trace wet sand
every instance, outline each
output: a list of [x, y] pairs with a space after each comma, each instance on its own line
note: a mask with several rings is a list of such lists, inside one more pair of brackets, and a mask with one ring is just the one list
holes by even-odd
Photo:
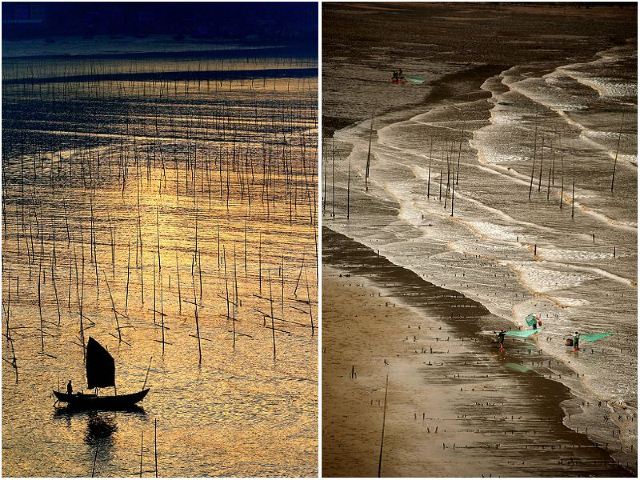
[[499, 328], [500, 321], [479, 304], [453, 291], [432, 285], [411, 272], [395, 265], [366, 248], [328, 229], [323, 231], [323, 476], [377, 476], [380, 449], [386, 374], [390, 377], [381, 476], [634, 476], [631, 472], [616, 464], [607, 451], [592, 443], [587, 437], [564, 426], [561, 404], [570, 413], [580, 408], [565, 386], [549, 378], [555, 374], [547, 367], [562, 368], [536, 348], [536, 341], [508, 340], [505, 354], [500, 356], [491, 335], [479, 335], [480, 331]]

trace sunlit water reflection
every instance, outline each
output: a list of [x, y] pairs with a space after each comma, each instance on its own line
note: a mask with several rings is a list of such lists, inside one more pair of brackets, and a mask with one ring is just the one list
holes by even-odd
[[[316, 95], [316, 79], [307, 60], [277, 60], [282, 73], [272, 78], [232, 80], [173, 80], [160, 77], [147, 81], [90, 81], [36, 85], [4, 85], [3, 162], [3, 469], [4, 476], [118, 476], [155, 475], [154, 424], [157, 420], [157, 468], [160, 476], [315, 476], [317, 449]], [[75, 414], [55, 409], [52, 391], [72, 379], [76, 390], [85, 387], [82, 338], [94, 337], [115, 356], [117, 393], [137, 392], [144, 384], [152, 389], [139, 410]], [[251, 60], [252, 68], [273, 68], [273, 59]], [[169, 67], [159, 64], [152, 70], [165, 72]]]

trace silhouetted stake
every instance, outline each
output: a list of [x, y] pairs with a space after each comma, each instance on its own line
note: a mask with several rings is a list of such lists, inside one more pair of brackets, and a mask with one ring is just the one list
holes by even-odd
[[309, 313], [310, 317], [311, 327], [312, 336], [314, 336], [314, 328], [313, 309], [310, 296], [310, 291], [309, 284], [306, 272], [306, 269], [305, 272], [305, 278], [307, 294], [307, 300], [309, 307]]
[[573, 220], [574, 216], [575, 200], [575, 179], [574, 177], [572, 184], [572, 200], [571, 217]]
[[350, 217], [350, 185], [351, 173], [350, 158], [349, 156], [348, 171], [347, 194], [347, 219], [351, 218]]
[[[323, 177], [322, 204], [322, 211], [323, 215], [326, 210], [327, 192], [328, 192], [327, 187], [327, 170], [326, 166], [327, 162], [326, 161], [325, 150], [323, 147], [323, 161], [321, 166], [322, 170]], [[326, 139], [323, 139], [323, 146], [324, 146]]]
[[56, 281], [55, 274], [55, 255], [51, 263], [51, 271], [52, 283], [54, 290], [55, 297], [57, 310], [58, 322], [58, 326], [60, 326], [61, 322], [61, 317], [59, 300]]
[[559, 208], [561, 209], [563, 208], [563, 204], [564, 184], [564, 165], [563, 154], [561, 154], [561, 188], [559, 204]]
[[[331, 217], [335, 219], [335, 139], [332, 139], [332, 210]], [[366, 182], [366, 178], [365, 176], [365, 180]]]
[[[153, 269], [153, 322], [155, 326], [157, 324], [156, 319], [157, 308], [156, 307], [156, 259], [154, 256]], [[163, 347], [164, 349], [164, 344]]]
[[161, 307], [160, 314], [161, 318], [162, 340], [162, 351], [164, 355], [165, 343], [165, 316], [163, 306], [163, 284], [162, 273], [159, 272], [158, 277], [159, 277], [160, 285], [160, 303]]
[[270, 299], [269, 297], [270, 305], [271, 321], [272, 337], [273, 353], [273, 357], [274, 363], [276, 360], [276, 353], [275, 330], [274, 320], [273, 303], [272, 289], [271, 274], [271, 270], [269, 269], [269, 287]]
[[281, 272], [281, 318], [284, 319], [284, 254], [282, 255]]
[[199, 317], [198, 302], [196, 301], [195, 288], [195, 283], [193, 292], [194, 296], [193, 300], [194, 306], [194, 316], [196, 327], [196, 336], [198, 341], [199, 365], [203, 364], [202, 363], [202, 358], [201, 341], [199, 325]]
[[543, 172], [544, 150], [544, 134], [541, 135], [540, 157], [540, 166], [539, 177], [538, 190], [538, 194], [541, 190], [542, 178]]
[[428, 200], [430, 197], [430, 193], [431, 173], [432, 156], [433, 144], [433, 137], [430, 137], [430, 145], [429, 156], [428, 173], [427, 194]]
[[99, 445], [96, 445], [93, 463], [91, 477], [93, 478], [95, 475], [95, 470], [97, 458], [99, 447]]
[[236, 310], [239, 304], [238, 293], [237, 279], [236, 260], [236, 244], [234, 239], [234, 263], [233, 268], [234, 272], [234, 305], [232, 319], [233, 344], [233, 348], [235, 351], [236, 343]]
[[157, 419], [154, 419], [154, 450], [155, 470], [155, 476], [157, 479], [158, 475], [158, 461], [157, 440]]
[[142, 478], [143, 470], [143, 455], [144, 435], [144, 431], [141, 431], [141, 439], [140, 458], [140, 462], [139, 477]]
[[297, 278], [296, 285], [294, 291], [294, 297], [297, 297], [297, 291], [299, 284], [300, 279], [302, 274], [302, 272], [305, 266], [305, 261], [304, 263], [305, 258], [304, 251], [303, 254], [300, 269], [299, 274]]
[[614, 191], [615, 174], [616, 170], [617, 160], [619, 152], [622, 131], [624, 118], [624, 113], [623, 113], [618, 134], [617, 144], [613, 167], [612, 175], [611, 188], [611, 193], [615, 192]]
[[129, 244], [128, 248], [129, 252], [127, 258], [127, 283], [124, 292], [124, 310], [126, 314], [129, 310], [129, 281], [131, 277], [131, 240], [129, 240]]
[[110, 215], [109, 214], [109, 218], [110, 228], [109, 226], [110, 234], [111, 251], [112, 263], [112, 278], [115, 278], [115, 240], [114, 227], [111, 223]]
[[245, 279], [247, 276], [247, 271], [248, 273], [247, 266], [247, 220], [245, 219], [244, 240], [244, 263]]
[[177, 280], [177, 284], [179, 300], [179, 313], [181, 316], [181, 305], [182, 301], [181, 292], [180, 271], [178, 259], [178, 254], [177, 249], [175, 253], [176, 257], [176, 264]]
[[37, 289], [38, 293], [38, 304], [40, 320], [40, 326], [41, 348], [41, 353], [44, 353], [44, 322], [42, 310], [41, 293], [41, 283], [42, 265], [42, 261], [40, 261]]
[[[459, 148], [458, 153], [456, 170], [456, 174], [455, 179], [456, 177], [455, 184], [457, 185], [459, 181], [460, 160], [461, 156], [462, 140], [463, 142], [464, 132], [462, 128], [461, 129], [460, 133]], [[453, 204], [453, 199], [452, 202]]]
[[538, 128], [537, 121], [538, 119], [536, 118], [535, 126], [534, 131], [534, 145], [533, 149], [532, 168], [530, 180], [529, 193], [529, 200], [531, 199], [531, 195], [533, 186], [533, 181], [535, 170], [536, 157], [537, 141], [537, 132]]
[[152, 357], [153, 358], [151, 355], [147, 371], [145, 377], [144, 384], [143, 382], [142, 390], [144, 390], [145, 389], [149, 374], [152, 361]]
[[365, 177], [365, 190], [368, 191], [368, 180], [370, 172], [370, 163], [371, 149], [373, 129], [373, 124], [374, 116], [372, 113], [369, 134], [368, 149], [366, 166]]
[[259, 234], [259, 292], [262, 293], [262, 259], [261, 254], [262, 246], [261, 235], [261, 231]]
[[[457, 182], [457, 173], [459, 172], [456, 172], [456, 182], [452, 182], [452, 186], [451, 205], [451, 212], [450, 216], [453, 217], [454, 215], [454, 211], [455, 191], [455, 186]], [[453, 177], [453, 171], [452, 173], [452, 179]]]
[[442, 167], [440, 170], [439, 187], [439, 201], [441, 201], [442, 197]]
[[[157, 206], [156, 209], [156, 222], [157, 244], [157, 250], [158, 268], [158, 272], [162, 271], [161, 270], [161, 259], [160, 250], [159, 229], [159, 210]], [[197, 214], [196, 216], [196, 233], [197, 231]], [[196, 234], [196, 246], [197, 244], [197, 232]]]
[[388, 386], [388, 374], [387, 372], [385, 387], [385, 394], [383, 410], [383, 421], [381, 435], [381, 442], [379, 455], [378, 470], [377, 476], [381, 478], [381, 472], [383, 452], [384, 435], [385, 431], [386, 417], [387, 402]]

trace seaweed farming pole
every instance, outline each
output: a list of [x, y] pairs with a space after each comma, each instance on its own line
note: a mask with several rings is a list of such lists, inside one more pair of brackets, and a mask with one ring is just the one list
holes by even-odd
[[575, 176], [572, 183], [572, 201], [571, 216], [572, 220], [574, 218], [575, 206]]
[[41, 286], [42, 264], [42, 259], [40, 262], [38, 277], [37, 292], [38, 290], [38, 304], [40, 320], [40, 326], [41, 348], [41, 352], [44, 353], [44, 323], [42, 311], [41, 290]]
[[370, 169], [370, 159], [372, 139], [374, 114], [372, 113], [370, 125], [368, 148], [366, 167], [365, 174], [365, 191], [368, 191], [368, 181]]
[[381, 436], [381, 442], [379, 454], [378, 471], [376, 476], [381, 477], [382, 458], [383, 454], [383, 448], [385, 428], [386, 418], [387, 403], [388, 385], [388, 372], [386, 378], [385, 390], [385, 394], [383, 412], [383, 420]]
[[428, 175], [427, 196], [428, 200], [430, 197], [430, 193], [431, 173], [432, 156], [433, 146], [433, 137], [430, 137], [430, 149], [429, 154]]
[[305, 270], [305, 278], [307, 294], [307, 299], [309, 307], [309, 311], [311, 326], [311, 335], [314, 336], [315, 330], [313, 315], [312, 310], [312, 305], [310, 295], [310, 291], [308, 279], [306, 269]]
[[155, 476], [157, 479], [158, 475], [158, 462], [157, 441], [157, 419], [154, 419], [154, 450], [155, 470]]
[[[454, 215], [454, 211], [455, 191], [455, 186], [457, 182], [457, 175], [459, 172], [459, 170], [456, 170], [456, 182], [452, 181], [452, 186], [451, 205], [451, 212], [450, 216], [453, 217]], [[454, 176], [452, 170], [452, 180]], [[453, 164], [452, 167], [453, 169]]]
[[540, 157], [540, 168], [539, 175], [538, 192], [542, 191], [541, 190], [542, 180], [543, 171], [544, 151], [544, 134], [541, 135]]
[[561, 190], [560, 195], [559, 208], [562, 209], [563, 207], [564, 184], [564, 160], [562, 152], [560, 157], [561, 163]]
[[[335, 139], [333, 139], [332, 142], [332, 212], [331, 214], [332, 218], [335, 218]], [[366, 176], [365, 178], [365, 183], [366, 181]]]
[[615, 192], [614, 191], [615, 174], [616, 170], [617, 160], [619, 152], [623, 124], [624, 118], [624, 113], [623, 115], [620, 124], [620, 126], [618, 134], [617, 144], [613, 167], [611, 185], [611, 193]]
[[144, 435], [144, 431], [141, 431], [141, 438], [140, 457], [140, 462], [139, 477], [142, 478], [143, 468], [143, 455]]
[[529, 201], [531, 198], [532, 191], [533, 185], [533, 181], [535, 170], [536, 155], [537, 141], [537, 132], [538, 128], [537, 121], [537, 117], [536, 120], [534, 134], [533, 159], [532, 160], [532, 168], [530, 180], [529, 193]]
[[348, 169], [348, 173], [347, 192], [347, 219], [351, 218], [350, 217], [350, 189], [351, 169], [351, 164], [350, 159], [349, 157]]
[[276, 360], [276, 352], [275, 329], [274, 321], [273, 302], [272, 289], [271, 274], [271, 270], [269, 269], [269, 285], [270, 299], [269, 297], [270, 305], [271, 321], [272, 339], [273, 353], [273, 357], [274, 363]]

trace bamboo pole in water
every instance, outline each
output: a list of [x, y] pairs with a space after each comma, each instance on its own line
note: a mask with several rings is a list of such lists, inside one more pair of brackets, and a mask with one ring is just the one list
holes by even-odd
[[617, 142], [616, 150], [613, 167], [611, 185], [611, 193], [615, 192], [614, 191], [614, 187], [616, 168], [620, 145], [624, 118], [624, 114], [623, 114], [621, 119]]
[[386, 418], [387, 403], [388, 385], [388, 374], [387, 372], [385, 387], [385, 394], [383, 412], [383, 421], [381, 435], [381, 442], [379, 454], [378, 469], [377, 476], [381, 478], [381, 473], [383, 452], [384, 436], [385, 432]]
[[366, 166], [365, 175], [365, 191], [368, 191], [368, 180], [370, 172], [370, 163], [371, 149], [373, 130], [373, 125], [374, 115], [372, 112], [371, 118], [369, 134], [368, 149]]
[[140, 457], [140, 462], [139, 477], [142, 478], [143, 470], [143, 455], [144, 435], [144, 431], [141, 431], [141, 438]]
[[272, 290], [271, 273], [271, 268], [268, 270], [269, 286], [270, 299], [269, 297], [270, 304], [271, 321], [272, 339], [273, 353], [273, 357], [274, 363], [276, 360], [276, 352], [275, 329], [274, 321], [273, 302]]
[[529, 200], [531, 200], [531, 196], [533, 187], [533, 181], [535, 170], [536, 157], [537, 141], [537, 136], [538, 126], [537, 122], [538, 120], [536, 117], [534, 132], [534, 142], [533, 151], [532, 168], [530, 180], [529, 191]]
[[351, 218], [350, 217], [350, 192], [351, 172], [351, 165], [350, 158], [349, 156], [348, 171], [347, 194], [347, 219]]
[[157, 440], [157, 419], [154, 419], [154, 450], [155, 470], [155, 476], [157, 479], [158, 475], [158, 461]]
[[429, 200], [430, 196], [430, 192], [431, 174], [432, 154], [433, 148], [433, 137], [430, 137], [430, 144], [429, 157], [428, 172], [427, 193], [427, 197]]

